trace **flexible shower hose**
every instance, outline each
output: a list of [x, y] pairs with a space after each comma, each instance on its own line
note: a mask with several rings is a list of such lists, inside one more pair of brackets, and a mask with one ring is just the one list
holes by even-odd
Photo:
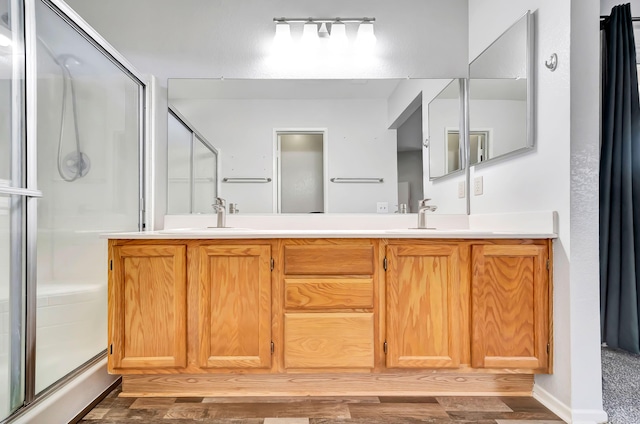
[[[80, 139], [78, 127], [76, 94], [75, 89], [75, 85], [70, 71], [67, 66], [67, 61], [72, 57], [63, 55], [58, 63], [63, 71], [63, 94], [61, 116], [60, 129], [58, 142], [57, 161], [58, 172], [63, 180], [68, 182], [72, 182], [83, 176], [82, 172], [85, 168], [85, 164], [80, 146]], [[76, 153], [75, 174], [71, 177], [66, 176], [62, 166], [62, 139], [63, 141], [66, 114], [67, 96], [69, 85], [71, 90], [72, 111], [74, 124]]]

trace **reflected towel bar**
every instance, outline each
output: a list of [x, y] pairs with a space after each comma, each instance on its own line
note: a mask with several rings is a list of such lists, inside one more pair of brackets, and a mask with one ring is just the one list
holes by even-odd
[[223, 178], [222, 182], [227, 183], [267, 183], [272, 181], [272, 179], [271, 178], [263, 177], [226, 177], [224, 178]]
[[331, 178], [330, 181], [334, 183], [383, 183], [385, 179], [381, 178]]
[[[171, 177], [167, 180], [170, 182], [190, 182], [193, 180], [192, 179], [188, 177]], [[197, 177], [193, 179], [194, 182], [215, 182], [215, 179], [210, 177]]]

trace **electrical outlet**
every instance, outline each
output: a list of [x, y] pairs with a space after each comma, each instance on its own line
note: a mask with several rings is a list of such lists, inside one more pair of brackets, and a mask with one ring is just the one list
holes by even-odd
[[483, 176], [479, 176], [474, 178], [474, 195], [482, 195], [483, 193]]
[[388, 213], [388, 202], [377, 202], [377, 213]]
[[458, 198], [464, 198], [465, 196], [465, 183], [464, 181], [460, 181], [458, 184]]

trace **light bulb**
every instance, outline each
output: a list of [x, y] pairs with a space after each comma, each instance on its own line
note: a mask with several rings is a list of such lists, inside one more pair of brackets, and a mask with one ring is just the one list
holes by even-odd
[[376, 43], [376, 38], [374, 32], [373, 23], [370, 21], [363, 21], [359, 26], [357, 33], [356, 45], [360, 51], [372, 51]]
[[274, 39], [274, 49], [276, 53], [286, 53], [291, 50], [292, 42], [290, 31], [290, 25], [285, 22], [277, 22], [276, 25], [276, 29]]
[[348, 44], [348, 40], [346, 34], [346, 25], [339, 21], [335, 21], [331, 26], [331, 33], [329, 41], [329, 47], [331, 52], [338, 53], [342, 53], [346, 51]]
[[328, 38], [329, 36], [329, 32], [327, 28], [327, 26], [325, 22], [322, 22], [320, 27], [318, 31], [318, 36], [321, 38]]
[[302, 47], [306, 50], [316, 50], [319, 46], [319, 38], [317, 30], [317, 23], [310, 21], [305, 23], [303, 28], [302, 41]]

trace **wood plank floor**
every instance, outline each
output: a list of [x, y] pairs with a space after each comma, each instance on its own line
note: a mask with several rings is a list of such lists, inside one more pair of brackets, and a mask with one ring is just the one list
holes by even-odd
[[155, 398], [132, 398], [118, 397], [121, 389], [117, 388], [83, 418], [79, 423], [159, 423], [172, 424], [197, 422], [214, 424], [324, 424], [343, 423], [348, 424], [409, 423], [462, 424], [476, 423], [483, 424], [562, 424], [561, 420], [533, 398], [511, 397], [273, 397]]

